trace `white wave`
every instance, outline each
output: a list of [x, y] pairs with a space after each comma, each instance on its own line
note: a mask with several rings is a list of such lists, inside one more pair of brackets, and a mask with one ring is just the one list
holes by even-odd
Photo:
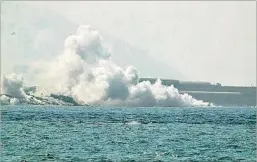
[[131, 121], [125, 124], [131, 125], [135, 125], [142, 124], [140, 122], [136, 121]]

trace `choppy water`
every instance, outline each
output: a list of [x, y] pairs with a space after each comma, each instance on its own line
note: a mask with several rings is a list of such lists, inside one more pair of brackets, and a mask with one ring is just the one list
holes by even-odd
[[76, 107], [39, 107], [12, 106], [0, 108], [2, 112], [1, 138], [2, 146], [1, 161], [66, 161], [246, 161], [248, 162], [256, 160], [256, 108], [245, 107], [237, 108], [226, 108], [222, 107], [210, 108], [104, 108]]

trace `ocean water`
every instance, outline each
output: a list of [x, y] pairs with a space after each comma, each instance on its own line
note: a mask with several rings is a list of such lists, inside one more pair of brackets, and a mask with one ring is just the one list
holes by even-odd
[[247, 162], [256, 161], [256, 108], [250, 107], [241, 107], [185, 108], [143, 108], [79, 107], [34, 106], [7, 106], [1, 108], [1, 162], [18, 162], [25, 160], [29, 162], [36, 161], [73, 161], [71, 162], [81, 161], [168, 161], [243, 161]]

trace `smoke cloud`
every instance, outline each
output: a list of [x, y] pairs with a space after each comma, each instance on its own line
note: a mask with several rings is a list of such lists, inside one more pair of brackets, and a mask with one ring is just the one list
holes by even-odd
[[22, 75], [15, 74], [13, 73], [14, 74], [5, 75], [3, 76], [2, 83], [2, 91], [1, 93], [10, 95], [18, 99], [26, 99], [27, 97], [27, 96], [23, 89], [24, 85], [25, 84], [24, 79]]
[[[33, 74], [37, 85], [48, 92], [42, 95], [56, 94], [68, 96], [72, 97], [77, 102], [81, 104], [100, 105], [134, 106], [161, 106], [165, 107], [178, 106], [207, 106], [209, 103], [194, 99], [193, 97], [187, 94], [180, 94], [178, 90], [173, 86], [164, 86], [159, 78], [153, 85], [149, 81], [139, 82], [139, 72], [135, 67], [130, 66], [125, 69], [118, 67], [111, 59], [111, 55], [107, 48], [105, 47], [103, 39], [96, 30], [89, 26], [80, 26], [77, 30], [76, 34], [70, 36], [64, 41], [64, 52], [49, 62], [37, 62], [31, 67], [34, 72]], [[3, 92], [12, 96], [18, 99], [26, 99], [27, 96], [23, 89], [24, 83], [23, 76], [12, 74], [4, 77], [2, 82]], [[16, 99], [14, 102], [17, 103]]]

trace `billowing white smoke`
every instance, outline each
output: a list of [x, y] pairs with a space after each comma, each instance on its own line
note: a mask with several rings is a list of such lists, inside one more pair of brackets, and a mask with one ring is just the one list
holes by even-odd
[[[172, 86], [166, 86], [162, 85], [161, 80], [157, 80], [153, 85], [147, 81], [138, 83], [139, 77], [139, 73], [132, 65], [123, 70], [111, 61], [110, 54], [103, 44], [103, 40], [97, 31], [88, 26], [80, 26], [77, 31], [76, 35], [72, 35], [65, 40], [65, 45], [64, 52], [51, 62], [42, 64], [37, 67], [37, 72], [41, 73], [35, 77], [42, 81], [41, 86], [47, 89], [49, 93], [56, 93], [73, 97], [78, 102], [82, 104], [101, 105], [137, 106], [205, 106], [209, 103], [197, 100], [186, 94], [181, 95], [177, 89]], [[4, 90], [13, 96], [17, 96], [17, 98], [24, 97], [24, 94], [21, 88], [23, 82], [10, 83], [5, 79], [5, 83], [2, 85], [10, 87]]]
[[[3, 102], [8, 102], [11, 104], [17, 104], [21, 101], [25, 101], [27, 100], [27, 96], [23, 89], [24, 85], [24, 79], [22, 75], [15, 74], [13, 73], [14, 74], [5, 75], [3, 76], [1, 86], [1, 94], [6, 94], [4, 95], [2, 95], [0, 99], [2, 103]], [[9, 98], [6, 96], [5, 95], [9, 95], [13, 98]]]
[[14, 74], [5, 75], [3, 76], [2, 83], [2, 89], [1, 93], [9, 95], [18, 99], [26, 99], [27, 97], [27, 96], [23, 89], [24, 85], [24, 79], [22, 75], [16, 74], [12, 73]]

